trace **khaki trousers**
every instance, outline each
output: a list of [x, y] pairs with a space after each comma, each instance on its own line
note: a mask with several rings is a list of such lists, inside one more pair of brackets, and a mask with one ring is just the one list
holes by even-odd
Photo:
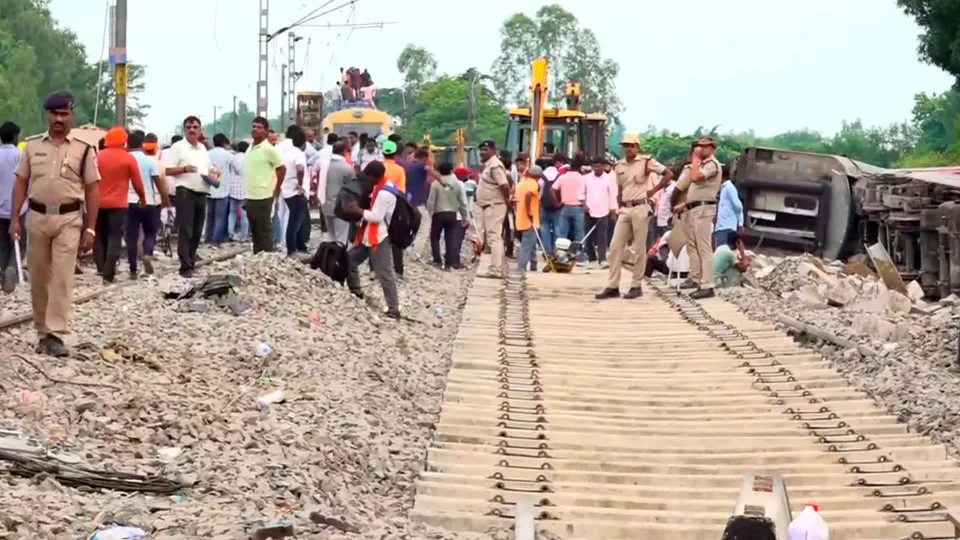
[[503, 225], [507, 212], [507, 206], [503, 202], [482, 207], [482, 218], [485, 244], [490, 247], [491, 257], [491, 264], [487, 271], [488, 274], [497, 275], [502, 275], [504, 263]]
[[610, 268], [607, 289], [619, 289], [621, 277], [621, 266], [624, 261], [624, 255], [628, 245], [632, 246], [635, 256], [632, 262], [632, 271], [631, 288], [640, 286], [644, 275], [647, 255], [646, 244], [649, 225], [650, 208], [646, 205], [622, 209], [620, 214], [617, 218], [609, 251], [609, 260]]
[[34, 323], [39, 337], [44, 337], [48, 334], [53, 334], [61, 338], [67, 333], [70, 313], [73, 297], [75, 278], [74, 269], [76, 264], [83, 223], [81, 212], [59, 215], [43, 215], [32, 210], [27, 213], [27, 233], [29, 238], [27, 255], [31, 285], [32, 306], [34, 313]]
[[712, 236], [716, 211], [716, 205], [702, 205], [684, 212], [688, 223], [687, 249], [690, 265], [690, 277], [699, 283], [702, 288], [714, 288], [713, 261], [713, 253]]

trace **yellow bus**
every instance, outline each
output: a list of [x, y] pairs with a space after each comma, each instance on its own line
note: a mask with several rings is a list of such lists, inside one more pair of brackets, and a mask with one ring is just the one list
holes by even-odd
[[334, 133], [341, 136], [345, 136], [353, 130], [359, 134], [364, 133], [371, 137], [375, 137], [381, 134], [390, 136], [394, 131], [394, 123], [392, 117], [385, 112], [374, 108], [360, 105], [356, 105], [329, 113], [324, 118], [322, 124], [324, 136], [329, 133]]

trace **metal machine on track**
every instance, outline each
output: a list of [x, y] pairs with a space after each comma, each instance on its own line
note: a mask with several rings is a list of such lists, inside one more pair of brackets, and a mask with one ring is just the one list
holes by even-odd
[[828, 259], [841, 259], [864, 250], [864, 246], [879, 243], [883, 245], [905, 281], [917, 280], [927, 296], [942, 297], [960, 289], [960, 167], [925, 169], [884, 169], [841, 156], [752, 147], [744, 150], [731, 168], [731, 175], [743, 200], [748, 236], [761, 241], [770, 241], [817, 254]]

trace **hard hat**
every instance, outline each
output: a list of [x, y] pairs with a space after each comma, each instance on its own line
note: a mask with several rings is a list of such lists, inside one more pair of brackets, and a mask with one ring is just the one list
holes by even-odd
[[620, 144], [623, 145], [635, 145], [640, 146], [640, 139], [636, 133], [629, 132], [625, 132], [622, 136]]

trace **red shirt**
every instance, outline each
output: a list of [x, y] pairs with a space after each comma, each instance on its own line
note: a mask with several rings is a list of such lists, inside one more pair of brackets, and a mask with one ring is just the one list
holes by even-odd
[[98, 153], [99, 172], [101, 176], [100, 187], [100, 207], [110, 209], [127, 208], [129, 187], [132, 181], [135, 191], [142, 200], [146, 200], [143, 182], [136, 159], [123, 148], [106, 148]]

